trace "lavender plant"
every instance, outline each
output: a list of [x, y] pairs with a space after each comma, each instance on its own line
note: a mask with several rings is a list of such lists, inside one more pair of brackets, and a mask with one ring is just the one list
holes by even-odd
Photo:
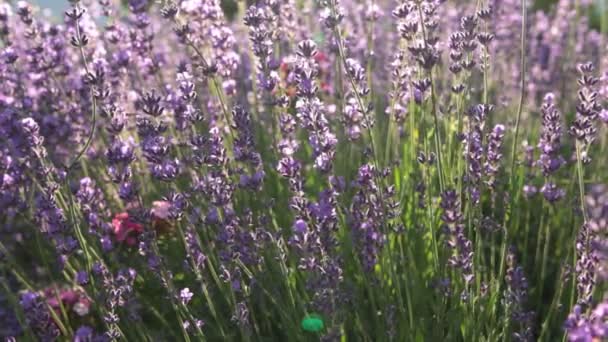
[[516, 341], [599, 341], [608, 339], [608, 173], [608, 129], [607, 11], [598, 32], [586, 16], [595, 6], [589, 1], [559, 0], [554, 7], [541, 12], [530, 1], [352, 0], [238, 0], [234, 12], [225, 13], [227, 2], [218, 0], [69, 0], [67, 12], [54, 16], [25, 1], [0, 3], [0, 336], [8, 341]]

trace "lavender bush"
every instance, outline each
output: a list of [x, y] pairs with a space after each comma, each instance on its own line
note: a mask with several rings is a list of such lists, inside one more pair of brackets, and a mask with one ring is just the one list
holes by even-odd
[[608, 341], [608, 54], [608, 12], [603, 11], [599, 32], [587, 20], [592, 1], [561, 0], [548, 11], [538, 11], [527, 0], [262, 0], [241, 2], [229, 20], [217, 0], [129, 0], [126, 5], [110, 0], [71, 0], [69, 9], [58, 19], [23, 1], [0, 3], [0, 336], [9, 341], [555, 341]]

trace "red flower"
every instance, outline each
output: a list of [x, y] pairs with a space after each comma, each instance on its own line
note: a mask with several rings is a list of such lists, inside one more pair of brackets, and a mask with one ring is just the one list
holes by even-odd
[[129, 214], [126, 212], [121, 212], [123, 213], [116, 214], [112, 220], [113, 234], [114, 232], [115, 237], [118, 242], [124, 242], [130, 246], [134, 246], [137, 242], [137, 235], [143, 232], [143, 225], [133, 221], [129, 218]]
[[318, 51], [314, 58], [317, 63], [321, 63], [329, 61], [328, 60], [326, 54], [320, 51]]

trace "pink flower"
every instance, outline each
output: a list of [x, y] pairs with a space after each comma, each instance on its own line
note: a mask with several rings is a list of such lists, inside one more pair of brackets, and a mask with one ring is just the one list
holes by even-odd
[[61, 307], [62, 307], [69, 312], [73, 311], [78, 315], [82, 317], [88, 314], [90, 310], [91, 302], [89, 298], [85, 294], [78, 290], [72, 289], [60, 289], [58, 295], [55, 288], [50, 287], [44, 290], [44, 294], [47, 303], [59, 316], [61, 313]]
[[113, 234], [114, 232], [115, 237], [118, 242], [125, 242], [129, 246], [134, 246], [137, 242], [137, 235], [143, 232], [143, 225], [133, 221], [129, 218], [129, 214], [126, 212], [121, 212], [123, 213], [116, 214], [112, 220]]
[[160, 219], [165, 220], [169, 219], [170, 213], [171, 203], [167, 201], [154, 201], [152, 204], [151, 215], [152, 215], [154, 219]]
[[150, 213], [153, 219], [153, 227], [159, 235], [171, 233], [173, 230], [174, 226], [171, 220], [170, 215], [171, 203], [167, 201], [153, 201]]

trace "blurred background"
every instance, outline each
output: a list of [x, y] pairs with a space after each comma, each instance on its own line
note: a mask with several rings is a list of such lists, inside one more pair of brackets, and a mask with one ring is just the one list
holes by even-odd
[[[63, 12], [68, 7], [69, 3], [67, 0], [32, 0], [31, 3], [39, 5], [42, 8], [49, 8], [53, 14]], [[591, 25], [599, 29], [600, 25], [601, 11], [608, 11], [608, 0], [594, 0], [595, 5], [589, 14]], [[237, 9], [236, 0], [221, 0], [222, 4], [227, 16], [230, 18], [234, 16]], [[551, 6], [559, 0], [534, 0], [534, 6], [538, 9], [550, 10]], [[128, 3], [128, 0], [121, 0], [124, 4]], [[16, 2], [16, 0], [7, 0], [10, 2]], [[254, 2], [252, 0], [247, 1]]]

